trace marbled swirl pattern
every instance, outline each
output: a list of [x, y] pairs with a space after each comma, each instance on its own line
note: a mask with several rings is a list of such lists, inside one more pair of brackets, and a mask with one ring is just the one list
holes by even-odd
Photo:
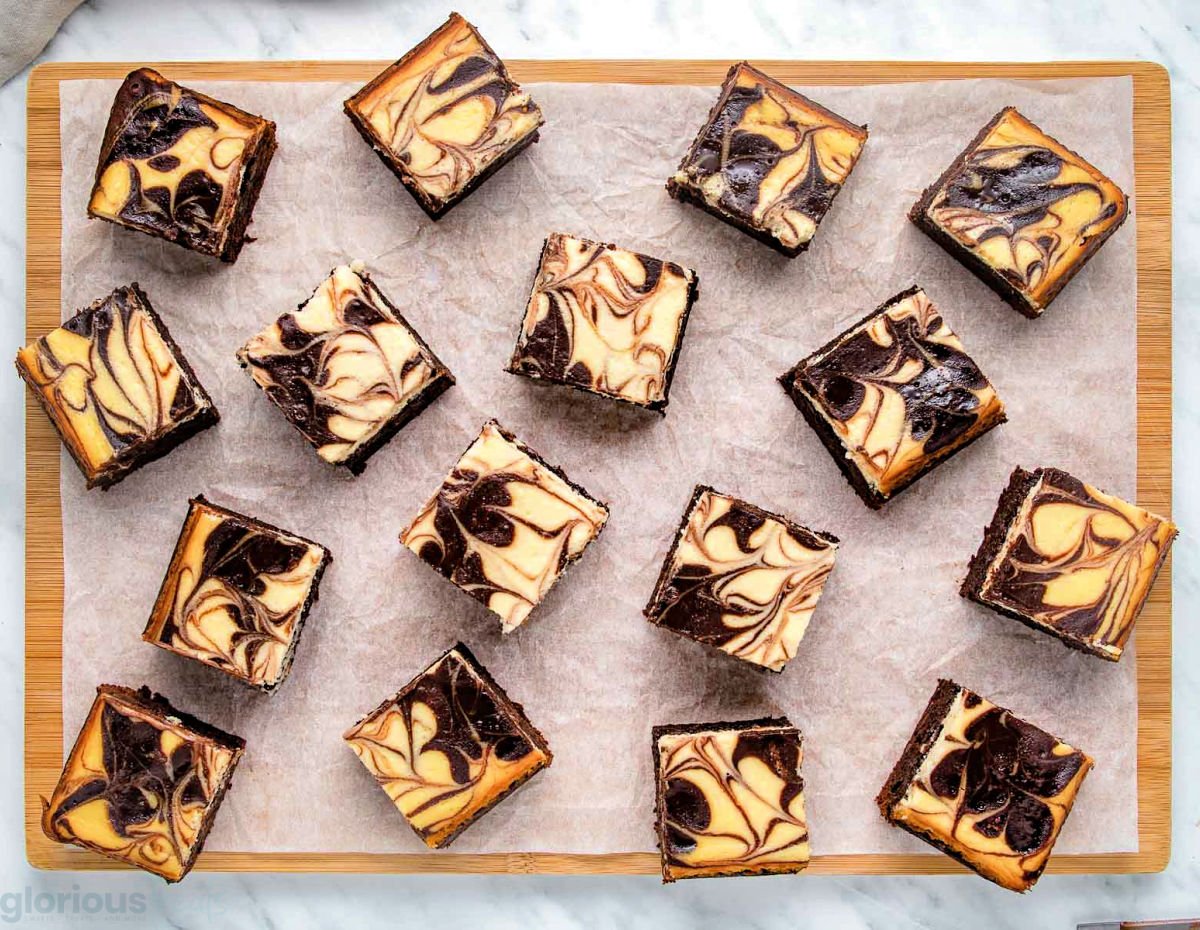
[[884, 498], [906, 486], [932, 462], [951, 453], [1004, 419], [1003, 406], [995, 391], [923, 290], [915, 289], [895, 298], [829, 347], [801, 364], [795, 374], [795, 386], [807, 395], [844, 445], [847, 455], [871, 487]]
[[274, 124], [171, 82], [150, 69], [141, 69], [129, 74], [116, 97], [89, 204], [89, 214], [156, 235], [208, 254], [224, 256], [238, 209], [252, 209], [252, 203], [241, 203], [241, 185], [251, 157], [269, 158], [274, 144]]
[[453, 378], [402, 317], [394, 310], [366, 275], [347, 265], [337, 267], [298, 310], [282, 315], [274, 324], [250, 339], [238, 353], [238, 359], [274, 403], [315, 448], [320, 457], [331, 464], [346, 465], [386, 427], [437, 382], [453, 382]]
[[1104, 658], [1119, 659], [1156, 575], [1166, 557], [1177, 530], [1172, 523], [1053, 469], [1044, 469], [1022, 505], [1002, 547], [988, 569], [979, 597], [984, 603], [1015, 611], [1062, 636], [1078, 639]]
[[953, 849], [976, 871], [1002, 886], [1025, 892], [1041, 873], [1092, 761], [1090, 757], [968, 690], [960, 689], [943, 721], [941, 729], [904, 796], [892, 812], [893, 819]]
[[674, 728], [661, 728], [655, 732], [659, 787], [659, 830], [664, 882], [684, 878], [800, 871], [810, 859], [809, 836], [804, 807], [803, 781], [800, 775], [801, 743], [799, 732], [782, 721], [782, 725], [749, 723], [679, 729], [687, 732], [668, 732]]
[[719, 103], [668, 186], [672, 193], [690, 192], [710, 208], [771, 237], [786, 250], [799, 250], [807, 245], [857, 161], [867, 137], [866, 130], [847, 121], [743, 62], [733, 68], [725, 82]]
[[656, 409], [664, 408], [677, 354], [696, 284], [695, 273], [678, 265], [600, 243], [556, 233], [548, 236], [509, 370], [533, 378], [573, 385], [594, 392]]
[[452, 649], [398, 693], [349, 730], [343, 737], [418, 835], [429, 847], [445, 847], [465, 828], [508, 793], [551, 762], [552, 757], [542, 737], [473, 660], [461, 645]]
[[592, 499], [530, 453], [493, 421], [489, 421], [436, 493], [402, 534], [400, 542], [455, 584], [500, 616], [504, 633], [522, 624], [564, 571], [598, 535], [608, 518], [608, 508]]
[[159, 875], [176, 882], [190, 869], [219, 796], [241, 754], [240, 742], [225, 744], [204, 737], [139, 701], [102, 686], [66, 764], [59, 783], [44, 810], [42, 822], [46, 834], [56, 841], [81, 845]]
[[305, 611], [328, 556], [324, 548], [273, 529], [197, 498], [191, 506], [165, 581], [143, 638], [183, 655], [215, 667], [264, 690], [273, 690], [286, 676]]
[[201, 416], [216, 418], [213, 405], [192, 374], [137, 285], [120, 288], [17, 353], [17, 367], [32, 389], [38, 392], [61, 437], [84, 472], [90, 486], [105, 483], [105, 472], [120, 469], [125, 461], [135, 458], [149, 443], [157, 441]]
[[769, 514], [742, 501], [704, 488], [698, 489], [682, 530], [645, 614], [654, 623], [749, 662], [778, 671], [795, 655], [834, 564], [837, 543]]
[[370, 131], [376, 145], [385, 148], [417, 196], [436, 212], [456, 201], [487, 168], [535, 133], [544, 119], [535, 102], [510, 79], [502, 63], [470, 23], [453, 13], [448, 21], [393, 66], [347, 102], [347, 110]]
[[1007, 280], [1038, 311], [1045, 307], [1082, 261], [1095, 240], [1103, 241], [1123, 220], [1127, 211], [1126, 197], [1115, 184], [1078, 155], [1051, 138], [1014, 109], [1008, 107], [966, 158], [955, 175], [945, 180], [926, 208], [927, 218]]

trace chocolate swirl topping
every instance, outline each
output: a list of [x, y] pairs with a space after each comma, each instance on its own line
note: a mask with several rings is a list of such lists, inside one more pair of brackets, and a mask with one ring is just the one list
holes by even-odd
[[841, 440], [853, 462], [874, 490], [886, 497], [910, 483], [935, 461], [950, 454], [1004, 419], [1003, 407], [993, 388], [923, 291], [916, 288], [897, 296], [830, 346], [800, 364], [794, 372], [794, 386], [808, 397]]
[[1081, 640], [1097, 654], [1114, 660], [1120, 657], [1138, 615], [1177, 531], [1172, 523], [1085, 484], [1058, 469], [1042, 469], [1015, 518], [1004, 543], [987, 570], [979, 597], [983, 603], [1014, 612], [1066, 638]]
[[804, 808], [803, 781], [800, 775], [801, 743], [799, 732], [784, 722], [784, 726], [752, 723], [655, 728], [659, 786], [659, 830], [665, 882], [683, 878], [799, 871], [809, 862], [809, 837]]
[[1080, 785], [1092, 763], [1090, 757], [966, 689], [959, 689], [947, 712], [939, 733], [893, 816], [944, 844], [980, 873], [1006, 887], [1025, 891], [1042, 871]]
[[519, 337], [508, 371], [539, 379], [563, 383], [654, 409], [663, 409], [688, 313], [696, 292], [696, 274], [678, 265], [603, 244], [555, 233], [547, 238]]
[[412, 417], [435, 396], [455, 382], [451, 374], [364, 272], [345, 265], [336, 268], [297, 311], [285, 314], [238, 351], [238, 359], [272, 401], [316, 449], [322, 460], [357, 471], [381, 439]]
[[153, 703], [145, 689], [141, 694], [104, 685], [100, 690], [50, 801], [45, 806], [42, 829], [57, 842], [75, 843], [177, 882], [186, 874], [201, 846], [219, 800], [242, 751], [242, 741], [221, 733], [221, 738], [201, 732]]
[[70, 320], [17, 353], [18, 371], [36, 393], [70, 451], [89, 480], [89, 486], [106, 483], [105, 473], [132, 467], [132, 460], [152, 445], [162, 442], [172, 433], [194, 431], [194, 421], [216, 422], [216, 410], [137, 284], [116, 289], [113, 293], [75, 314]]
[[773, 238], [786, 250], [798, 251], [807, 245], [854, 166], [868, 135], [865, 131], [743, 62], [731, 69], [723, 87], [721, 99], [667, 188], [675, 195], [687, 190], [724, 216]]
[[500, 616], [504, 633], [520, 625], [566, 569], [598, 535], [607, 520], [609, 511], [500, 428], [496, 421], [489, 421], [439, 489], [401, 536], [402, 543], [448, 579]]
[[424, 842], [435, 848], [447, 846], [461, 831], [519, 785], [552, 761], [546, 741], [461, 643], [346, 733], [344, 738]]
[[177, 653], [208, 664], [250, 684], [271, 691], [286, 677], [308, 607], [315, 598], [319, 579], [330, 557], [324, 548], [198, 498], [193, 501], [168, 572], [143, 638]]
[[[251, 173], [258, 184], [274, 149], [274, 124], [171, 82], [151, 69], [140, 69], [127, 76], [114, 102], [89, 203], [89, 214], [163, 237], [194, 250], [234, 260], [258, 190], [243, 192], [243, 183]], [[239, 212], [245, 212], [240, 223], [234, 221]]]
[[833, 537], [819, 535], [746, 503], [702, 487], [697, 489], [680, 535], [645, 614], [654, 623], [749, 662], [779, 672], [795, 655], [834, 564], [837, 542]]
[[426, 208], [438, 213], [456, 201], [493, 166], [532, 138], [544, 120], [538, 107], [509, 76], [503, 64], [470, 23], [453, 13], [444, 25], [346, 102], [346, 111], [377, 147], [386, 149], [387, 160]]
[[930, 221], [998, 273], [1040, 313], [1089, 254], [1125, 219], [1126, 198], [1116, 185], [1083, 159], [1050, 137], [1011, 107], [1000, 113], [978, 141], [943, 179], [924, 210]]

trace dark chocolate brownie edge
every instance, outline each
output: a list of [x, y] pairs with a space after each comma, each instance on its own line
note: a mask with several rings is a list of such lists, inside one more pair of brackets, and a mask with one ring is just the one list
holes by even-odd
[[448, 369], [442, 368], [434, 378], [405, 404], [395, 416], [381, 427], [371, 439], [364, 443], [350, 456], [338, 465], [345, 468], [353, 475], [357, 476], [364, 471], [370, 458], [393, 438], [401, 429], [427, 409], [434, 401], [456, 383], [455, 379]]
[[662, 592], [671, 579], [671, 567], [677, 550], [686, 531], [691, 514], [703, 493], [713, 490], [708, 485], [698, 484], [694, 488], [681, 517], [677, 524], [667, 553], [662, 563], [658, 577], [649, 600], [643, 610], [643, 615], [652, 623], [657, 625], [662, 612]]
[[960, 596], [980, 603], [979, 594], [989, 566], [1000, 552], [1011, 524], [1028, 494], [1040, 479], [1040, 473], [1027, 471], [1017, 466], [1010, 475], [1008, 484], [1001, 493], [991, 521], [984, 529], [981, 544], [969, 562], [966, 576], [960, 586]]
[[246, 156], [240, 184], [236, 195], [234, 211], [218, 257], [222, 262], [235, 263], [248, 238], [246, 234], [269, 167], [277, 147], [276, 124], [266, 119], [263, 131], [257, 138], [251, 150]]
[[196, 737], [211, 741], [235, 753], [235, 763], [245, 747], [245, 739], [221, 729], [173, 706], [167, 698], [145, 686], [135, 689], [120, 685], [102, 684], [97, 689], [97, 693], [115, 696], [151, 715], [174, 718], [180, 727]]
[[741, 219], [713, 205], [686, 186], [678, 183], [673, 178], [667, 182], [667, 189], [670, 196], [681, 203], [692, 205], [719, 219], [788, 258], [794, 258], [807, 250], [813, 240], [810, 239], [794, 247], [785, 246], [769, 233], [758, 229]]
[[936, 689], [922, 712], [906, 745], [875, 800], [883, 819], [902, 827], [894, 821], [892, 813], [895, 806], [905, 795], [924, 759], [937, 739], [949, 710], [958, 694], [966, 689], [948, 679], [939, 679]]

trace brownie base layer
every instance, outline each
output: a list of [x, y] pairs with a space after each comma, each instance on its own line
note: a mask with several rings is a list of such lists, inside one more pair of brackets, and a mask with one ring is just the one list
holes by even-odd
[[[665, 366], [663, 400], [642, 403], [614, 394], [598, 391], [587, 385], [556, 378], [547, 377], [532, 371], [527, 371], [516, 366], [517, 354], [524, 325], [524, 315], [518, 325], [517, 338], [517, 347], [504, 370], [508, 373], [525, 378], [540, 387], [567, 387], [589, 396], [615, 402], [639, 410], [650, 410], [665, 416], [671, 386], [686, 333], [686, 329], [693, 307], [699, 296], [699, 276], [692, 270], [692, 278], [689, 284], [686, 306], [677, 329], [677, 340]], [[549, 240], [545, 240], [539, 258], [537, 271], [530, 289], [532, 291], [541, 268]], [[611, 243], [603, 243], [610, 249], [619, 248]]]
[[437, 221], [519, 154], [539, 139], [539, 130], [535, 129], [468, 182], [459, 193], [439, 205], [432, 203], [409, 175], [405, 168], [377, 138], [370, 126], [350, 105], [352, 98], [343, 104], [344, 111], [361, 136], [376, 153], [385, 166], [394, 174], [429, 218]]
[[[944, 172], [925, 190], [909, 212], [909, 219], [1011, 306], [1028, 318], [1037, 319], [1072, 278], [1079, 272], [1101, 246], [1127, 220], [1129, 210], [1126, 204], [1119, 219], [1104, 233], [1090, 239], [1079, 259], [1066, 269], [1053, 288], [1047, 293], [1041, 305], [1036, 305], [1006, 277], [932, 221], [927, 214], [933, 199], [949, 180], [958, 174], [967, 160], [1005, 114], [1007, 107], [996, 114], [958, 155]], [[1066, 149], [1069, 153], [1085, 163], [1090, 164], [1074, 150]]]
[[921, 289], [914, 285], [888, 299], [802, 360], [778, 378], [780, 384], [831, 455], [847, 481], [868, 507], [876, 510], [918, 481], [923, 476], [1008, 420], [1004, 410], [964, 440], [929, 457], [901, 483], [885, 495], [871, 485], [845, 454], [845, 444], [809, 396], [797, 386], [798, 376], [808, 361], [831, 350], [853, 331], [885, 309], [911, 296]]
[[693, 205], [753, 238], [788, 258], [794, 258], [807, 250], [814, 240], [810, 239], [794, 247], [785, 246], [769, 233], [754, 226], [743, 219], [716, 207], [686, 186], [678, 183], [672, 178], [666, 183], [666, 189], [671, 197], [681, 203]]
[[[966, 576], [960, 586], [959, 595], [996, 613], [1019, 622], [1036, 632], [1052, 636], [1068, 648], [1112, 662], [1120, 661], [1121, 655], [1115, 655], [1087, 641], [1036, 620], [1013, 608], [997, 604], [984, 599], [982, 592], [988, 570], [1001, 551], [1010, 528], [1027, 496], [1040, 479], [1044, 470], [1029, 472], [1019, 467], [1011, 474], [1009, 483], [1000, 496], [995, 514], [985, 530], [980, 548], [971, 559]], [[1147, 597], [1165, 561], [1165, 557], [1159, 563], [1147, 591]], [[1123, 652], [1125, 643], [1120, 644]]]
[[726, 871], [681, 875], [671, 875], [664, 851], [667, 846], [664, 835], [665, 811], [664, 781], [659, 775], [661, 771], [661, 756], [658, 744], [662, 735], [729, 731], [756, 728], [776, 728], [793, 730], [802, 739], [798, 731], [786, 717], [765, 717], [752, 720], [721, 722], [702, 724], [677, 724], [656, 726], [652, 728], [652, 752], [656, 786], [655, 821], [656, 844], [660, 853], [662, 884], [683, 880], [726, 877], [751, 877], [778, 874], [791, 874], [800, 872], [807, 868], [808, 863], [783, 864], [772, 864], [736, 871]]
[[237, 196], [235, 211], [218, 257], [223, 263], [235, 263], [248, 238], [246, 234], [270, 164], [277, 147], [275, 123], [268, 121], [260, 140], [247, 160]]

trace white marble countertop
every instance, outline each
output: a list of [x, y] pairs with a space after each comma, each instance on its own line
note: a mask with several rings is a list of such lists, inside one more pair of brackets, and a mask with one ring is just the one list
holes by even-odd
[[[42, 926], [76, 926], [94, 921], [185, 927], [467, 926], [494, 928], [655, 926], [661, 928], [713, 926], [881, 928], [936, 927], [1066, 928], [1087, 920], [1200, 917], [1200, 638], [1193, 634], [1200, 587], [1195, 535], [1200, 527], [1200, 495], [1181, 482], [1175, 488], [1174, 516], [1184, 530], [1175, 552], [1174, 772], [1173, 857], [1165, 873], [1147, 876], [1045, 877], [1031, 896], [1012, 896], [972, 876], [923, 878], [823, 878], [699, 882], [661, 888], [656, 878], [448, 877], [195, 874], [177, 888], [140, 874], [37, 873], [24, 860], [22, 789], [23, 695], [23, 460], [16, 438], [0, 473], [0, 736], [11, 748], [0, 765], [0, 921], [36, 920]], [[1175, 132], [1175, 463], [1180, 476], [1193, 469], [1200, 394], [1200, 269], [1200, 174], [1190, 156], [1200, 144], [1200, 5], [1193, 3], [1064, 0], [953, 6], [936, 0], [774, 3], [765, 0], [554, 2], [468, 0], [457, 5], [507, 57], [624, 57], [1029, 60], [1107, 58], [1156, 60], [1171, 71]], [[39, 60], [395, 58], [441, 20], [443, 8], [420, 2], [281, 0], [159, 0], [94, 0], [75, 12]], [[23, 342], [25, 98], [28, 71], [0, 90], [0, 215], [0, 344], [13, 348]], [[14, 376], [0, 379], [0, 435], [22, 436], [23, 387]], [[71, 897], [89, 891], [124, 899], [127, 912], [107, 917], [78, 913]], [[49, 916], [30, 914], [28, 906], [46, 892], [65, 896]]]

